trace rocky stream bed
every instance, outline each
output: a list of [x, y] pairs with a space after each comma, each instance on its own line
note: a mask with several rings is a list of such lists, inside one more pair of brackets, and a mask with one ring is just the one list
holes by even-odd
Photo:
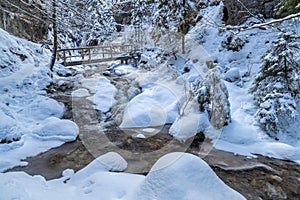
[[[116, 151], [117, 146], [120, 154], [128, 161], [128, 167], [125, 172], [141, 174], [146, 175], [151, 167], [160, 156], [171, 151], [177, 151], [182, 147], [182, 151], [188, 152], [198, 156], [205, 160], [222, 180], [228, 185], [242, 194], [248, 199], [252, 200], [263, 199], [300, 199], [300, 165], [287, 160], [281, 160], [257, 155], [257, 158], [249, 158], [218, 150], [213, 148], [209, 153], [204, 155], [200, 152], [201, 146], [206, 145], [210, 142], [205, 140], [203, 135], [199, 134], [191, 141], [187, 141], [188, 148], [168, 134], [168, 126], [161, 127], [155, 136], [144, 139], [132, 136], [128, 133], [138, 132], [143, 130], [128, 130], [126, 134], [115, 126], [112, 126], [99, 135], [99, 123], [96, 111], [87, 117], [82, 113], [76, 113], [83, 118], [83, 124], [87, 119], [91, 125], [80, 130], [80, 134], [76, 141], [68, 143], [40, 154], [36, 156], [25, 159], [28, 165], [23, 167], [16, 167], [7, 171], [24, 171], [32, 175], [41, 175], [48, 179], [59, 178], [64, 170], [69, 168], [78, 171], [87, 165], [97, 157], [111, 151]], [[54, 83], [48, 90], [48, 95], [53, 98], [65, 104], [66, 110], [63, 118], [75, 120], [76, 116], [72, 111], [73, 107], [71, 94], [75, 86], [70, 83], [58, 87]], [[87, 77], [100, 74], [106, 66], [102, 66], [102, 68], [98, 68], [98, 72], [92, 71], [86, 71], [82, 76]], [[153, 154], [149, 153], [162, 149], [167, 144], [173, 146], [174, 149], [161, 150], [158, 154]], [[96, 149], [91, 149], [89, 144], [87, 147], [87, 141], [96, 144]]]

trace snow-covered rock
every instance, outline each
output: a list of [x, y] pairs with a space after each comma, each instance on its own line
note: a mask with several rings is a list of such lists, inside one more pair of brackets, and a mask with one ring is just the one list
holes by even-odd
[[220, 200], [225, 199], [238, 200], [245, 199], [243, 196], [225, 184], [202, 159], [193, 155], [184, 153], [171, 153], [164, 156], [157, 161], [143, 182], [139, 187], [133, 199], [142, 199], [144, 200], [161, 199], [167, 200], [186, 199], [192, 200], [197, 199], [203, 199]]
[[115, 101], [114, 97], [116, 92], [116, 89], [114, 85], [112, 85], [108, 79], [104, 77], [100, 77], [97, 84], [96, 93], [94, 96], [94, 101], [96, 105], [96, 109], [103, 112], [108, 112], [114, 103]]
[[168, 88], [161, 85], [156, 85], [156, 86], [146, 89], [140, 94], [135, 97], [129, 102], [124, 114], [122, 124], [119, 126], [123, 128], [142, 127], [158, 126], [174, 122], [178, 114], [178, 103], [179, 99], [173, 92], [173, 91]]
[[71, 141], [75, 140], [79, 132], [78, 126], [73, 122], [69, 120], [64, 120], [54, 117], [50, 117], [45, 120], [34, 130], [33, 131], [34, 134], [40, 136], [42, 140], [47, 139], [56, 139], [64, 141]]
[[206, 130], [210, 125], [210, 124], [207, 113], [201, 113], [199, 110], [199, 105], [196, 101], [195, 98], [193, 101], [189, 102], [189, 103], [184, 111], [182, 116], [178, 116], [176, 120], [172, 125], [169, 131], [169, 133], [177, 139], [183, 141], [184, 141], [194, 136], [198, 133], [201, 132], [205, 132]]
[[99, 157], [97, 160], [106, 167], [109, 171], [118, 172], [124, 171], [127, 167], [127, 163], [126, 160], [117, 153], [113, 152], [109, 152]]
[[224, 77], [226, 81], [233, 82], [239, 80], [240, 80], [241, 76], [240, 75], [239, 69], [234, 67], [234, 68], [229, 69], [225, 74]]

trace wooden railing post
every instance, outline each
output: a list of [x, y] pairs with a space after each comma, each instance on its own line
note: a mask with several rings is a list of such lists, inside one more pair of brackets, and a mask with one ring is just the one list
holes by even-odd
[[112, 46], [110, 46], [110, 50], [111, 60], [113, 57], [112, 50]]
[[63, 54], [63, 62], [65, 66], [66, 64], [66, 54], [64, 49]]
[[88, 50], [89, 62], [91, 62], [91, 49], [89, 48]]

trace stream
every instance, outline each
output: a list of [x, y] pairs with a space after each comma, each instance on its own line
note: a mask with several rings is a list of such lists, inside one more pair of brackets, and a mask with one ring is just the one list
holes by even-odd
[[[99, 117], [97, 112], [93, 109], [93, 102], [81, 99], [78, 105], [74, 99], [71, 92], [79, 87], [70, 82], [59, 87], [55, 84], [48, 88], [48, 95], [52, 98], [65, 104], [66, 109], [63, 118], [73, 120], [77, 123], [79, 117], [80, 134], [76, 141], [67, 143], [61, 146], [40, 154], [36, 156], [25, 159], [28, 164], [27, 166], [13, 168], [6, 171], [24, 171], [32, 175], [42, 175], [48, 180], [61, 177], [62, 172], [66, 169], [73, 169], [77, 171], [83, 168], [97, 157], [111, 151], [118, 152], [128, 163], [128, 167], [124, 172], [146, 175], [158, 158], [170, 152], [179, 151], [191, 153], [204, 159], [221, 179], [228, 185], [242, 194], [248, 199], [300, 199], [300, 165], [290, 161], [270, 158], [259, 155], [255, 158], [249, 158], [218, 150], [214, 148], [207, 154], [203, 154], [202, 147], [211, 145], [209, 140], [204, 140], [204, 136], [199, 134], [194, 138], [183, 143], [178, 141], [168, 134], [169, 124], [162, 127], [151, 127], [151, 130], [157, 132], [153, 136], [144, 138], [132, 137], [141, 133], [146, 136], [150, 129], [129, 129], [125, 131], [120, 129], [116, 125], [112, 124], [108, 129], [103, 130], [99, 125]], [[82, 74], [84, 78], [96, 78], [101, 76], [107, 65], [92, 66]], [[95, 93], [90, 88], [86, 88], [91, 95]], [[79, 106], [81, 109], [76, 108], [76, 113], [73, 112], [74, 106]], [[81, 88], [86, 86], [80, 85]]]

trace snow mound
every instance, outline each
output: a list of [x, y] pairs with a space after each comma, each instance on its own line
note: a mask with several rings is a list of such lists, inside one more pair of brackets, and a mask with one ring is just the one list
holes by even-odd
[[138, 189], [134, 199], [152, 200], [153, 199], [173, 199], [171, 200], [180, 199], [187, 199], [191, 200], [196, 199], [215, 199], [213, 200], [222, 199], [227, 199], [236, 200], [245, 199], [242, 195], [229, 187], [223, 182], [203, 160], [193, 155], [184, 153], [171, 153], [159, 159], [152, 168], [150, 172]]
[[96, 109], [105, 113], [106, 112], [108, 112], [114, 103], [115, 101], [114, 97], [116, 93], [116, 89], [114, 85], [112, 85], [108, 79], [104, 77], [100, 77], [98, 81], [96, 94], [94, 96], [94, 101], [96, 105]]
[[49, 117], [55, 117], [60, 118], [63, 116], [64, 110], [64, 104], [60, 103], [53, 99], [47, 98], [49, 97], [40, 96], [36, 96], [36, 99], [32, 101], [34, 102], [28, 104], [25, 108], [21, 110], [20, 115], [21, 113], [23, 117], [28, 119], [29, 118], [35, 120], [44, 120], [48, 118]]
[[240, 80], [241, 76], [240, 75], [239, 69], [234, 67], [230, 69], [226, 72], [224, 77], [226, 81], [233, 82], [239, 80]]
[[102, 164], [110, 171], [119, 172], [123, 171], [127, 168], [127, 164], [126, 160], [117, 153], [113, 152], [109, 152], [101, 156], [97, 159]]
[[69, 120], [62, 120], [58, 118], [54, 117], [49, 117], [40, 124], [37, 129], [33, 130], [33, 133], [38, 136], [39, 136], [43, 139], [55, 139], [59, 140], [66, 141], [66, 142], [75, 140], [77, 136], [79, 133], [79, 129], [77, 125], [73, 122]]
[[173, 123], [178, 115], [178, 99], [176, 95], [168, 88], [161, 85], [156, 85], [146, 89], [140, 94], [133, 98], [128, 104], [123, 117], [123, 120], [120, 126], [121, 128], [144, 127], [158, 126], [163, 125], [166, 123]]
[[169, 131], [170, 135], [174, 136], [175, 138], [179, 140], [184, 141], [194, 136], [198, 133], [201, 132], [205, 132], [206, 130], [210, 125], [210, 124], [207, 113], [201, 113], [199, 110], [199, 104], [195, 101], [197, 100], [194, 100], [188, 104], [187, 107], [182, 116], [177, 117], [176, 121], [173, 123]]

